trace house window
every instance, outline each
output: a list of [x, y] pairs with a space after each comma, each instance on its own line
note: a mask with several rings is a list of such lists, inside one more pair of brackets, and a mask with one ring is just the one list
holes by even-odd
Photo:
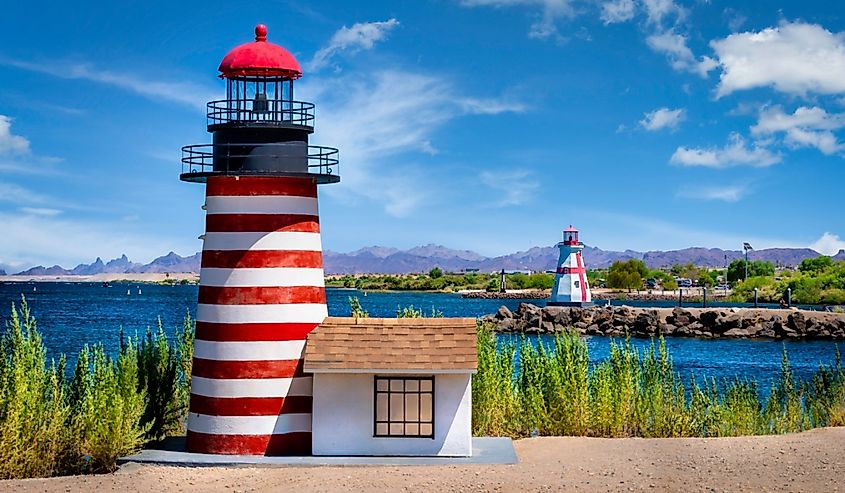
[[384, 377], [376, 376], [374, 383], [374, 437], [405, 437], [434, 438], [434, 377]]

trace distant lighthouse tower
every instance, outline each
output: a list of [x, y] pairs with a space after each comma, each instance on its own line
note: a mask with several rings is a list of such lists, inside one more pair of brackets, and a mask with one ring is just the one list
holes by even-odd
[[255, 29], [255, 41], [238, 46], [227, 54], [219, 66], [220, 76], [226, 83], [226, 99], [207, 104], [207, 125], [214, 143], [182, 147], [182, 181], [206, 183], [206, 224], [203, 245], [187, 439], [187, 451], [220, 454], [285, 455], [311, 454], [312, 381], [302, 373], [302, 358], [306, 335], [327, 317], [316, 185], [339, 182], [337, 149], [307, 144], [314, 127], [314, 104], [294, 100], [294, 81], [302, 76], [299, 63], [286, 49], [267, 41], [267, 27], [259, 24]]
[[563, 231], [564, 237], [563, 241], [557, 244], [560, 251], [554, 283], [550, 300], [546, 305], [555, 306], [592, 306], [591, 295], [586, 276], [586, 270], [582, 255], [583, 244], [579, 242], [578, 231], [571, 225]]

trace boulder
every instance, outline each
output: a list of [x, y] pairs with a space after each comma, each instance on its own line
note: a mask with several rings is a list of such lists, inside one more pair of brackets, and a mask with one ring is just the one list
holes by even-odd
[[498, 310], [495, 316], [498, 320], [511, 319], [515, 316], [507, 306], [502, 305]]

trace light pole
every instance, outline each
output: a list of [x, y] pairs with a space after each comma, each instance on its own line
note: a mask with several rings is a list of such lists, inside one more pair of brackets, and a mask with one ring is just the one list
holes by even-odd
[[745, 270], [744, 281], [747, 281], [748, 273], [748, 252], [753, 249], [751, 245], [747, 242], [743, 242], [743, 249], [745, 253]]

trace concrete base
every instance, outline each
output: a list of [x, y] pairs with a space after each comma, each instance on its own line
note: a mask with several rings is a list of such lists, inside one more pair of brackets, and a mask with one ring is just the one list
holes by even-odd
[[576, 307], [585, 308], [594, 306], [594, 302], [556, 302], [550, 301], [546, 303], [546, 306]]
[[472, 442], [472, 457], [466, 457], [392, 457], [378, 456], [326, 457], [308, 456], [290, 457], [272, 456], [216, 455], [191, 453], [185, 452], [185, 437], [176, 437], [159, 444], [154, 448], [145, 449], [135, 455], [118, 458], [118, 464], [140, 463], [164, 465], [197, 467], [256, 466], [278, 467], [285, 466], [381, 466], [432, 465], [468, 465], [477, 464], [481, 465], [516, 464], [518, 461], [511, 438], [501, 437], [473, 437]]

